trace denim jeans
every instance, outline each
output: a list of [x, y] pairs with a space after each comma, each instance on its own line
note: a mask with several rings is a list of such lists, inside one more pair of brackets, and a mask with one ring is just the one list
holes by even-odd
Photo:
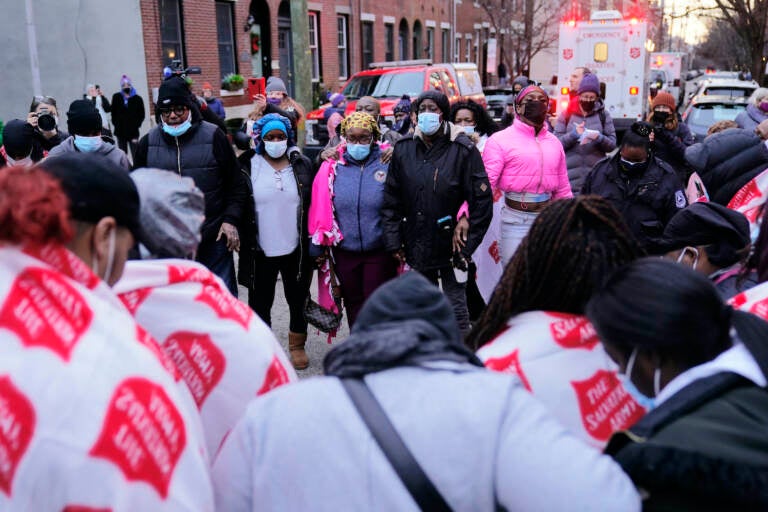
[[522, 241], [527, 235], [533, 222], [537, 218], [538, 213], [520, 211], [504, 206], [501, 211], [501, 249], [502, 265], [505, 267], [516, 251]]
[[470, 326], [469, 314], [467, 305], [466, 286], [466, 282], [457, 283], [453, 267], [444, 267], [439, 269], [423, 272], [421, 273], [437, 286], [439, 277], [442, 290], [452, 307], [461, 332], [463, 337], [469, 330]]
[[197, 253], [197, 261], [203, 264], [212, 272], [222, 279], [231, 293], [236, 297], [238, 296], [237, 284], [235, 274], [234, 261], [232, 252], [227, 249], [226, 241], [223, 236], [221, 240], [212, 242], [203, 242], [199, 245]]

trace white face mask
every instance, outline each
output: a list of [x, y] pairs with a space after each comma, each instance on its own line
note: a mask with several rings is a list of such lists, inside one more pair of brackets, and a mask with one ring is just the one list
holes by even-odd
[[108, 280], [111, 276], [113, 268], [116, 249], [116, 228], [110, 231], [109, 242], [108, 257], [105, 272], [103, 276], [99, 275], [98, 269], [99, 267], [95, 249], [92, 258], [92, 271], [102, 279], [105, 283], [109, 284]]
[[265, 150], [268, 155], [274, 159], [277, 159], [281, 157], [286, 153], [287, 147], [287, 140], [282, 141], [274, 142], [265, 141]]

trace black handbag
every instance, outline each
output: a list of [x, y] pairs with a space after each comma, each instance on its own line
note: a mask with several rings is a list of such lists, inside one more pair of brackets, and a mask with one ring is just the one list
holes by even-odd
[[338, 313], [332, 311], [322, 306], [313, 300], [309, 294], [306, 299], [303, 310], [304, 317], [308, 323], [323, 332], [329, 333], [338, 329], [341, 324], [343, 316], [341, 297], [341, 293], [336, 276], [332, 260], [329, 258], [331, 292], [339, 311]]

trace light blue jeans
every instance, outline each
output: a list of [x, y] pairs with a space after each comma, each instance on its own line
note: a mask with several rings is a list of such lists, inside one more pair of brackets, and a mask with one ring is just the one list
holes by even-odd
[[528, 233], [532, 224], [537, 217], [538, 213], [520, 211], [504, 206], [501, 211], [501, 250], [502, 264], [505, 267], [516, 251], [523, 239]]

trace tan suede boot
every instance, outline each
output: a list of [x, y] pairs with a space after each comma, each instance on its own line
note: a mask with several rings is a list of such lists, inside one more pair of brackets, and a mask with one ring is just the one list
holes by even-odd
[[307, 333], [302, 334], [289, 331], [288, 338], [289, 336], [289, 352], [291, 363], [296, 370], [301, 370], [306, 369], [309, 365], [309, 360], [304, 348], [307, 338]]

